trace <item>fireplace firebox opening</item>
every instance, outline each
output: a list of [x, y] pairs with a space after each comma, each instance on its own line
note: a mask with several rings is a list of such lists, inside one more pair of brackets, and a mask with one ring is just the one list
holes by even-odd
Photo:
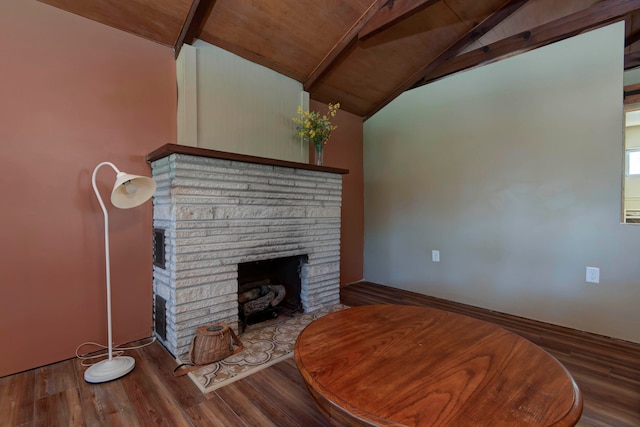
[[278, 317], [282, 314], [292, 316], [297, 312], [304, 312], [300, 297], [302, 282], [302, 270], [307, 263], [309, 258], [305, 255], [289, 257], [242, 263], [238, 264], [238, 308], [240, 327], [241, 331], [247, 326]]

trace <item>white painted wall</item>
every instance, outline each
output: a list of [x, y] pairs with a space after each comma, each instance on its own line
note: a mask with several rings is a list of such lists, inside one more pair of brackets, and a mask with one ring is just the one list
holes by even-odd
[[197, 103], [197, 49], [190, 45], [184, 44], [180, 50], [179, 56], [176, 60], [176, 78], [178, 94], [177, 107], [177, 144], [198, 147], [198, 142], [197, 127], [198, 122]]
[[[194, 58], [182, 54], [177, 63], [179, 83], [179, 114], [178, 127], [179, 143], [223, 151], [298, 162], [308, 163], [308, 149], [306, 143], [301, 142], [295, 131], [295, 124], [291, 119], [296, 113], [299, 104], [308, 109], [308, 94], [304, 91], [301, 83], [198, 39], [193, 46], [196, 53]], [[197, 110], [197, 130], [188, 118], [194, 116], [185, 113], [181, 120], [180, 112]], [[193, 76], [198, 80], [194, 89]], [[193, 143], [194, 135], [198, 143]]]
[[[366, 122], [364, 132], [365, 159], [365, 279], [456, 301], [640, 343], [640, 227], [620, 224], [623, 156], [623, 23], [619, 23], [524, 54], [457, 75], [405, 93]], [[585, 283], [585, 266], [600, 267], [600, 285]], [[440, 263], [431, 262], [431, 250], [440, 250]]]
[[623, 82], [624, 86], [632, 85], [635, 84], [640, 83], [640, 68], [636, 68], [634, 69], [625, 71], [624, 73]]

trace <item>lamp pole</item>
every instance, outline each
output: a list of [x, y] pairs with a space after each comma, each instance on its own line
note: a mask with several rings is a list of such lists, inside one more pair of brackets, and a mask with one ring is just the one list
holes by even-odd
[[102, 162], [95, 167], [92, 176], [92, 186], [101, 207], [104, 219], [104, 237], [105, 259], [106, 287], [108, 339], [108, 358], [92, 365], [85, 372], [84, 377], [87, 382], [94, 383], [99, 383], [116, 379], [125, 375], [135, 368], [135, 359], [129, 356], [121, 356], [113, 357], [112, 316], [111, 295], [109, 224], [108, 212], [96, 185], [96, 177], [99, 169], [104, 166], [109, 166], [116, 172], [116, 180], [111, 195], [111, 201], [114, 206], [125, 209], [137, 206], [151, 198], [156, 187], [156, 183], [151, 178], [123, 173], [112, 162]]
[[110, 266], [110, 254], [109, 231], [109, 227], [108, 212], [96, 185], [96, 178], [98, 170], [103, 166], [108, 165], [116, 172], [116, 174], [120, 172], [114, 164], [109, 162], [102, 162], [94, 169], [92, 177], [92, 185], [97, 198], [103, 212], [104, 220], [104, 236], [105, 258], [106, 280], [107, 312], [108, 338], [108, 360], [113, 360], [112, 339], [112, 328], [111, 305], [111, 289]]

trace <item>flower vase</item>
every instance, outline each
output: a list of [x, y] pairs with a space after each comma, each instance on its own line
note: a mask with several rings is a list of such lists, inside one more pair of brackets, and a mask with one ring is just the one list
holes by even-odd
[[323, 142], [318, 144], [314, 144], [315, 148], [315, 165], [320, 166], [324, 165], [323, 164], [323, 150], [324, 146]]

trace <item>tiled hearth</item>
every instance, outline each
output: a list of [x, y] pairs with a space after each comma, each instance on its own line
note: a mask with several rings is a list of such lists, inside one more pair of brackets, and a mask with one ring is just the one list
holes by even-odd
[[237, 287], [238, 263], [302, 255], [306, 255], [309, 261], [301, 267], [301, 299], [305, 313], [339, 303], [340, 223], [343, 170], [274, 160], [174, 145], [166, 145], [147, 156], [157, 187], [154, 197], [154, 227], [164, 231], [165, 263], [153, 266], [154, 301], [165, 303], [164, 313], [161, 304], [154, 304], [156, 330], [161, 325], [166, 330], [156, 333], [165, 346], [176, 356], [187, 351], [196, 327], [213, 322], [224, 321], [237, 328], [238, 318]]

